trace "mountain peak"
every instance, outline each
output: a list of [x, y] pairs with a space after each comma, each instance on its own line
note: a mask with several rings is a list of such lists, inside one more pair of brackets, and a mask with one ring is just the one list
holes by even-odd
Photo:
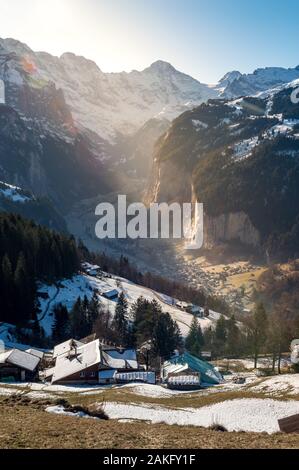
[[219, 84], [221, 84], [223, 86], [229, 85], [231, 83], [235, 80], [240, 78], [242, 76], [241, 72], [237, 71], [238, 70], [234, 70], [227, 73], [220, 79]]
[[96, 70], [100, 72], [102, 72], [101, 71], [97, 64], [93, 61], [84, 57], [71, 52], [65, 52], [60, 56], [60, 60], [65, 63], [71, 65], [69, 64], [74, 64], [81, 65], [86, 67], [87, 66]]
[[158, 60], [154, 62], [153, 62], [148, 69], [149, 70], [153, 70], [158, 72], [175, 71], [177, 70], [168, 62], [162, 60]]
[[0, 46], [10, 52], [14, 52], [22, 55], [25, 54], [31, 54], [33, 51], [26, 44], [21, 42], [21, 41], [11, 38], [3, 38], [5, 39], [0, 38]]

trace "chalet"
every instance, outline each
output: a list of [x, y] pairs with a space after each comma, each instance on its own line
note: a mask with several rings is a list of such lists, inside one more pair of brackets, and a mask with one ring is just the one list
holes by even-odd
[[99, 340], [95, 340], [85, 343], [81, 340], [79, 341], [71, 339], [54, 347], [52, 366], [44, 371], [40, 376], [46, 380], [51, 380], [52, 384], [57, 383], [61, 384], [72, 383], [105, 384], [130, 382], [131, 381], [138, 381], [155, 383], [155, 378], [152, 373], [145, 373], [144, 369], [140, 369], [137, 359], [137, 355], [135, 349], [118, 349], [102, 345]]
[[81, 265], [82, 270], [88, 275], [91, 276], [95, 277], [101, 273], [101, 270], [100, 266], [91, 264], [87, 262], [83, 262]]
[[223, 379], [221, 375], [217, 369], [211, 364], [196, 357], [187, 352], [183, 353], [183, 354], [174, 356], [168, 361], [163, 364], [162, 371], [162, 375], [163, 379], [167, 382], [168, 377], [174, 374], [176, 375], [179, 373], [185, 375], [189, 375], [193, 373], [197, 373], [200, 374], [200, 379], [202, 384], [217, 384], [222, 383]]
[[6, 352], [0, 353], [0, 381], [30, 381], [34, 380], [37, 375], [38, 371], [38, 367], [41, 360], [38, 356], [25, 351], [22, 351], [17, 349], [13, 349]]
[[117, 301], [116, 300], [118, 299], [119, 293], [117, 289], [112, 289], [114, 290], [105, 291], [101, 293], [102, 296], [109, 300]]
[[76, 344], [79, 342], [73, 342], [73, 348], [67, 350], [56, 356], [56, 360], [55, 365], [49, 373], [46, 372], [48, 378], [51, 378], [51, 384], [58, 383], [85, 383], [94, 384], [98, 383], [98, 373], [101, 366], [102, 357], [98, 339], [89, 343], [81, 345]]

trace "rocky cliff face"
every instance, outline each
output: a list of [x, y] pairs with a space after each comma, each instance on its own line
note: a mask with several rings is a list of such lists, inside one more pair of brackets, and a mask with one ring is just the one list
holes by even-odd
[[257, 249], [260, 247], [261, 238], [259, 232], [252, 223], [248, 215], [243, 212], [237, 212], [235, 213], [222, 214], [216, 217], [212, 217], [206, 214], [204, 216], [204, 247], [210, 249], [221, 243], [233, 242], [237, 242], [250, 247]]
[[147, 206], [152, 202], [166, 202], [170, 203], [175, 201], [180, 203], [189, 202], [193, 199], [192, 184], [192, 179], [190, 173], [187, 169], [179, 166], [174, 162], [159, 162], [156, 160], [153, 165], [153, 167], [146, 191], [145, 192], [144, 201]]
[[187, 202], [196, 200], [203, 203], [205, 215], [204, 224], [205, 246], [210, 248], [219, 243], [237, 241], [254, 249], [258, 252], [271, 253], [274, 258], [278, 251], [281, 256], [297, 253], [297, 246], [299, 238], [299, 133], [299, 119], [298, 106], [292, 103], [290, 96], [297, 82], [282, 87], [263, 98], [253, 98], [247, 97], [236, 100], [212, 100], [189, 112], [185, 113], [175, 120], [167, 132], [159, 139], [154, 156], [153, 170], [146, 195], [146, 202]]
[[[227, 213], [214, 216], [204, 213], [204, 248], [211, 249], [215, 246], [224, 243], [238, 242], [258, 250], [261, 242], [261, 236], [258, 230], [253, 224], [248, 215], [244, 211]], [[192, 178], [189, 172], [184, 170], [177, 165], [169, 162], [163, 162], [159, 164], [156, 160], [145, 197], [145, 202], [148, 206], [151, 202], [166, 202], [170, 203], [174, 201], [182, 203], [187, 202], [196, 202], [197, 198], [193, 187]]]

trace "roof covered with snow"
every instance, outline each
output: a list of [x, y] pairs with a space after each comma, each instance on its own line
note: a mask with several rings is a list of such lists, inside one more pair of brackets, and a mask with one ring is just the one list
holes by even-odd
[[101, 354], [99, 344], [99, 339], [94, 341], [80, 346], [74, 351], [75, 353], [70, 355], [64, 354], [58, 355], [57, 357], [52, 379], [52, 383], [65, 379], [70, 376], [79, 372], [83, 371], [88, 368], [101, 362]]
[[107, 350], [102, 352], [103, 358], [103, 363], [110, 367], [114, 369], [138, 369], [138, 364], [137, 360], [136, 351], [132, 349], [120, 350]]
[[30, 348], [25, 351], [26, 352], [41, 359], [43, 359], [44, 355], [44, 352], [33, 348]]
[[32, 372], [36, 369], [40, 361], [40, 358], [27, 352], [16, 349], [0, 354], [0, 364], [11, 364], [29, 371]]
[[113, 298], [118, 296], [119, 294], [118, 290], [116, 289], [111, 290], [102, 292], [102, 295], [106, 297], [107, 298]]
[[81, 342], [73, 339], [70, 339], [66, 341], [55, 346], [53, 352], [53, 358], [55, 358], [59, 356], [67, 353], [71, 351], [72, 348], [77, 347], [77, 348], [83, 345]]

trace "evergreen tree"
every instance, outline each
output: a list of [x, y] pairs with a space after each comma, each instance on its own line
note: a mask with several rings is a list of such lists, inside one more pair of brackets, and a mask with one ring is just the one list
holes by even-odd
[[88, 314], [89, 322], [91, 326], [91, 330], [98, 317], [100, 308], [100, 303], [98, 299], [98, 294], [95, 292], [94, 291], [91, 301], [89, 302], [88, 309]]
[[223, 355], [225, 350], [225, 346], [227, 338], [226, 323], [226, 321], [223, 315], [220, 315], [219, 319], [217, 320], [214, 334], [213, 343], [213, 354], [217, 357], [219, 357]]
[[194, 315], [190, 328], [190, 330], [186, 339], [185, 344], [186, 349], [192, 354], [200, 357], [202, 348], [204, 344], [204, 339], [200, 325], [198, 319]]
[[237, 356], [240, 351], [240, 337], [241, 339], [240, 331], [237, 325], [236, 320], [234, 315], [232, 315], [232, 316], [226, 323], [227, 334], [226, 343], [226, 351], [229, 355], [236, 356]]
[[73, 307], [70, 313], [71, 336], [75, 339], [79, 339], [84, 337], [88, 335], [86, 332], [88, 324], [86, 317], [86, 314], [83, 307], [82, 301], [80, 297], [79, 296]]
[[157, 318], [156, 323], [154, 327], [153, 334], [153, 339], [154, 349], [157, 355], [164, 360], [169, 359], [173, 355], [174, 351], [182, 345], [182, 341], [179, 329], [177, 324], [171, 317], [168, 313], [161, 313]]
[[68, 339], [70, 334], [70, 330], [69, 317], [68, 311], [65, 305], [59, 304], [55, 306], [53, 313], [54, 319], [52, 329], [52, 338], [54, 343], [60, 343]]
[[127, 319], [126, 321], [128, 305], [127, 301], [123, 292], [121, 292], [118, 299], [117, 305], [115, 310], [115, 314], [113, 322], [113, 327], [116, 333], [118, 334], [120, 343], [124, 345], [126, 341], [127, 327]]
[[33, 319], [34, 315], [34, 297], [35, 285], [34, 280], [28, 270], [26, 261], [23, 251], [19, 255], [15, 272], [14, 277], [14, 282], [16, 290], [15, 295], [15, 305], [17, 310], [22, 309], [23, 314], [21, 319], [24, 321], [28, 319]]
[[1, 298], [0, 320], [9, 322], [13, 323], [16, 317], [15, 313], [14, 296], [14, 281], [11, 262], [7, 254], [5, 254], [2, 259], [1, 268], [0, 288]]
[[255, 308], [252, 316], [249, 321], [249, 338], [252, 351], [254, 359], [254, 368], [257, 368], [258, 357], [265, 344], [267, 338], [267, 334], [268, 322], [267, 315], [263, 303], [258, 303]]

